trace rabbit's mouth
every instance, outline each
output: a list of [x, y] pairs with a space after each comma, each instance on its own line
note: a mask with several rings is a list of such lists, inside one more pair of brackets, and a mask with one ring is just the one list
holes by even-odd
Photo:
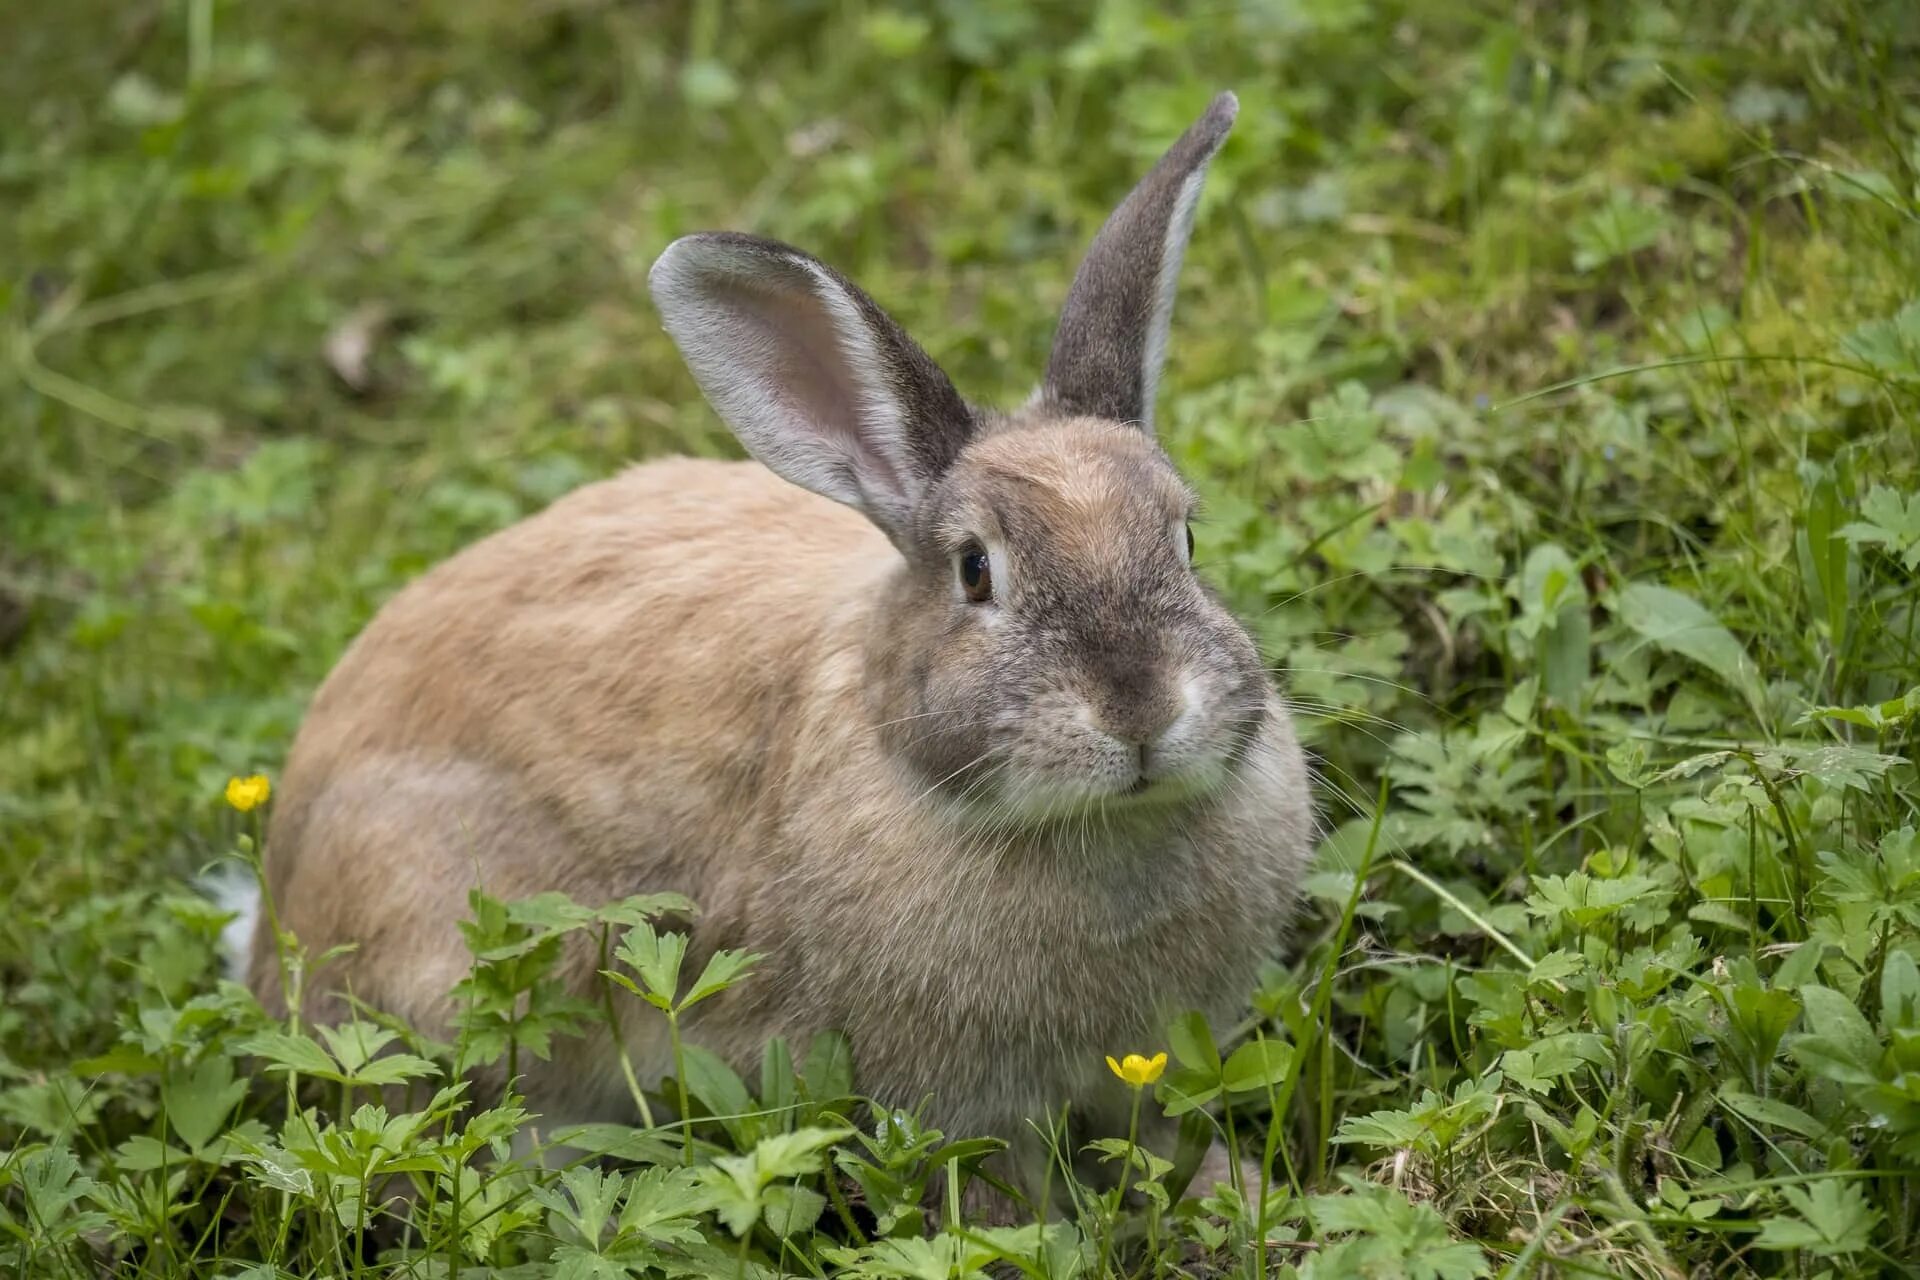
[[1247, 739], [1257, 732], [1263, 700], [1248, 707], [1235, 686], [1225, 691], [1199, 675], [1190, 675], [1173, 686], [1179, 694], [1173, 709], [1129, 723], [1102, 714], [1076, 690], [1058, 687], [1024, 702], [1015, 713], [1008, 713], [980, 751], [985, 769], [964, 768], [941, 793], [959, 799], [971, 819], [983, 810], [1012, 825], [1034, 826], [1125, 816], [1151, 822], [1209, 803], [1233, 783]]
[[1129, 815], [1147, 819], [1200, 805], [1224, 787], [1231, 772], [1224, 762], [1211, 762], [1170, 772], [1150, 774], [1139, 770], [1123, 776], [1094, 774], [1071, 777], [1029, 777], [1010, 786], [1001, 795], [983, 802], [997, 807], [1003, 815], [1011, 811], [1030, 824], [1040, 826], [1059, 821], [1082, 822], [1090, 815], [1112, 818]]
[[1156, 776], [1140, 774], [1117, 790], [1095, 800], [1095, 806], [1122, 807], [1130, 809], [1192, 804], [1204, 799], [1220, 789], [1226, 779], [1226, 770], [1215, 767], [1202, 767]]

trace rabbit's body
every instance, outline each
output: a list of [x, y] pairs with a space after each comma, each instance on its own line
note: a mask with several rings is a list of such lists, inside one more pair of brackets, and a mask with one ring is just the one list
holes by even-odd
[[[458, 928], [471, 887], [508, 900], [555, 889], [588, 903], [674, 890], [698, 902], [694, 957], [722, 946], [764, 953], [756, 974], [699, 1010], [691, 1036], [744, 1068], [771, 1036], [847, 1031], [862, 1088], [890, 1106], [919, 1104], [950, 1129], [1018, 1137], [1027, 1121], [1069, 1103], [1098, 1129], [1124, 1123], [1126, 1095], [1103, 1056], [1157, 1047], [1167, 1015], [1189, 1008], [1231, 1014], [1280, 940], [1310, 835], [1305, 770], [1287, 718], [1249, 639], [1191, 572], [1187, 493], [1148, 430], [1152, 385], [1197, 178], [1233, 116], [1224, 98], [1114, 216], [1074, 288], [1043, 394], [1011, 416], [973, 410], [863, 293], [796, 251], [739, 236], [693, 237], [671, 248], [654, 271], [655, 297], [709, 397], [763, 463], [655, 461], [580, 491], [445, 563], [396, 597], [348, 652], [315, 699], [285, 773], [268, 846], [268, 882], [282, 922], [311, 951], [354, 942], [314, 983], [441, 1029], [469, 960]], [[605, 1038], [561, 1039], [525, 1083], [532, 1104], [555, 1122], [626, 1118], [631, 1102]], [[631, 1058], [644, 1077], [668, 1070], [663, 1024], [635, 1003], [623, 1015]], [[250, 962], [255, 989], [278, 994], [271, 930], [263, 919]], [[1151, 259], [1103, 283], [1101, 244]], [[566, 957], [569, 982], [587, 991], [599, 958], [583, 949]]]
[[[1156, 1044], [1165, 1014], [1196, 1006], [1223, 1015], [1247, 990], [1291, 899], [1308, 818], [1298, 794], [1244, 786], [1197, 812], [1106, 812], [1035, 831], [990, 827], [968, 807], [928, 803], [926, 779], [903, 772], [884, 750], [881, 723], [913, 732], [915, 714], [887, 674], [912, 635], [887, 606], [900, 559], [872, 524], [751, 464], [669, 459], [587, 487], [446, 562], [395, 598], [344, 657], [317, 696], [284, 776], [269, 882], [283, 925], [310, 946], [357, 939], [356, 951], [334, 962], [327, 985], [440, 1030], [470, 960], [458, 929], [471, 887], [508, 900], [556, 889], [589, 903], [672, 889], [700, 903], [696, 948], [747, 947], [768, 954], [759, 974], [704, 1008], [694, 1036], [746, 1067], [770, 1035], [844, 1029], [858, 1047], [858, 1065], [905, 1105], [931, 1094], [938, 1115], [958, 1131], [1008, 1133], [1059, 1097], [1125, 1103], [1102, 1055]], [[632, 1105], [605, 1043], [561, 1038], [552, 1063], [532, 1067], [536, 1106], [565, 1121], [620, 1118]], [[663, 1023], [636, 1005], [626, 1020], [637, 1065], [667, 1070]], [[1299, 769], [1285, 716], [1273, 714], [1249, 754], [1271, 772]], [[270, 988], [276, 966], [269, 938], [253, 949], [257, 984]], [[846, 603], [820, 618], [821, 582], [846, 592]], [[573, 981], [584, 990], [597, 957], [577, 955]], [[787, 573], [742, 572], [775, 562]]]

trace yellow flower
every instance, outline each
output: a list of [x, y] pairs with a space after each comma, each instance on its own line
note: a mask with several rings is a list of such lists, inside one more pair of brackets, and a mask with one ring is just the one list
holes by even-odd
[[1110, 1054], [1105, 1060], [1115, 1075], [1132, 1087], [1139, 1088], [1153, 1084], [1161, 1077], [1167, 1062], [1167, 1053], [1159, 1052], [1150, 1059], [1136, 1053], [1127, 1054], [1122, 1061], [1116, 1061]]
[[271, 791], [270, 782], [266, 776], [257, 774], [246, 778], [234, 777], [229, 780], [225, 792], [226, 801], [235, 809], [242, 812], [249, 811], [268, 801]]

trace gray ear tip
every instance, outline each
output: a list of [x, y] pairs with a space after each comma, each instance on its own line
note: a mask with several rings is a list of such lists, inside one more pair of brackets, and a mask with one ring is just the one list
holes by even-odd
[[1224, 141], [1236, 120], [1239, 109], [1239, 99], [1232, 91], [1223, 91], [1215, 96], [1193, 130], [1202, 141], [1205, 153], [1210, 156]]
[[656, 257], [648, 272], [648, 291], [657, 298], [665, 289], [670, 289], [686, 268], [689, 251], [696, 250], [703, 238], [699, 235], [687, 235], [674, 240]]
[[760, 237], [729, 231], [706, 231], [684, 235], [671, 242], [656, 258], [648, 272], [648, 290], [656, 299], [686, 287], [705, 274], [749, 274], [765, 265], [798, 255], [785, 246]]

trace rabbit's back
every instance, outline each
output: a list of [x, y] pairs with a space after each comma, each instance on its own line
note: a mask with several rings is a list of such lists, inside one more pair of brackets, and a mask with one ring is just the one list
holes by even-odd
[[[287, 792], [368, 752], [448, 750], [565, 777], [564, 769], [639, 755], [633, 733], [710, 733], [739, 726], [721, 715], [676, 716], [682, 707], [753, 702], [793, 669], [795, 640], [818, 634], [823, 582], [841, 588], [865, 563], [876, 577], [888, 567], [889, 546], [872, 527], [847, 509], [782, 482], [757, 464], [673, 459], [646, 464], [568, 495], [546, 510], [477, 543], [425, 575], [392, 599], [348, 650], [315, 697], [288, 766]], [[582, 785], [604, 780], [593, 768], [577, 779]]]
[[[342, 986], [433, 1024], [444, 1011], [420, 992], [443, 999], [466, 959], [457, 928], [473, 886], [505, 900], [557, 889], [589, 902], [671, 888], [723, 909], [740, 868], [729, 860], [752, 848], [762, 822], [766, 772], [781, 768], [778, 728], [821, 635], [822, 582], [842, 587], [888, 567], [888, 542], [854, 512], [780, 481], [756, 464], [674, 459], [647, 464], [583, 489], [443, 563], [393, 598], [353, 644], [315, 697], [286, 767], [267, 849], [268, 884], [282, 919], [312, 954], [348, 942], [359, 949], [335, 961], [324, 987]], [[257, 990], [276, 985], [271, 938], [263, 922], [251, 964]]]

